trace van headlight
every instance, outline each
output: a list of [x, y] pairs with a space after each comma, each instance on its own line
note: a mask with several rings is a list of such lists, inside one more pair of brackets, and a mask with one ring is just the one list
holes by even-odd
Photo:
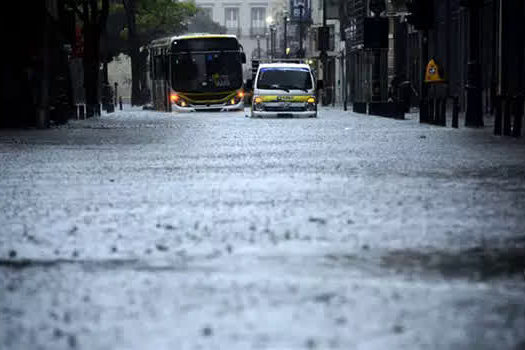
[[315, 97], [309, 97], [307, 101], [306, 107], [308, 111], [315, 111], [316, 109], [316, 101]]
[[263, 98], [259, 96], [255, 96], [253, 100], [253, 104], [254, 110], [258, 111], [262, 111], [264, 109], [263, 102]]

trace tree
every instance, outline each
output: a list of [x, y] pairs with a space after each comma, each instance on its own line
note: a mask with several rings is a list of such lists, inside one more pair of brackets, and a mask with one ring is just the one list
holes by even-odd
[[192, 32], [201, 32], [213, 34], [226, 34], [227, 28], [213, 21], [206, 12], [201, 9], [198, 9], [197, 13], [192, 19], [188, 26], [187, 31], [191, 33]]
[[197, 13], [197, 8], [193, 2], [175, 2], [171, 0], [122, 0], [122, 3], [126, 19], [126, 26], [124, 33], [128, 43], [128, 53], [131, 59], [132, 77], [132, 86], [131, 101], [132, 105], [139, 105], [144, 103], [143, 93], [146, 88], [145, 81], [146, 55], [141, 51], [141, 47], [145, 45], [153, 39], [168, 35], [174, 35], [181, 32], [186, 29], [190, 18]]
[[98, 94], [99, 84], [99, 75], [101, 58], [100, 51], [100, 43], [102, 34], [105, 28], [109, 12], [109, 0], [62, 0], [69, 9], [71, 9], [83, 23], [83, 37], [84, 41], [83, 56], [84, 82], [86, 98], [86, 115], [90, 117], [99, 113], [99, 98]]

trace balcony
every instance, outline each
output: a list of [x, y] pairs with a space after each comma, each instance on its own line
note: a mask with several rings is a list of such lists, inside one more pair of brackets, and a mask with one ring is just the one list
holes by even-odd
[[266, 34], [267, 30], [267, 28], [265, 27], [251, 27], [250, 30], [250, 36], [253, 38], [257, 37], [258, 35], [262, 37]]
[[242, 32], [240, 27], [227, 27], [226, 29], [226, 33], [229, 34], [235, 35], [237, 36], [241, 36]]

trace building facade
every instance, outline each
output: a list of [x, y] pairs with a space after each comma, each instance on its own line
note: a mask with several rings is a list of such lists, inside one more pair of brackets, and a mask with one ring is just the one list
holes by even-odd
[[[423, 19], [423, 26], [414, 24], [409, 9], [410, 0], [387, 0], [383, 2], [386, 10], [380, 15], [389, 21], [388, 48], [379, 63], [373, 53], [378, 50], [368, 49], [365, 40], [365, 21], [373, 15], [372, 8], [376, 0], [340, 0], [344, 6], [341, 11], [341, 21], [346, 41], [349, 100], [362, 111], [361, 105], [373, 101], [372, 87], [374, 66], [380, 67], [381, 101], [396, 99], [396, 85], [400, 83], [410, 86], [412, 106], [425, 107], [425, 99], [439, 99], [439, 104], [426, 104], [429, 109], [421, 113], [432, 122], [443, 123], [447, 119], [439, 118], [438, 114], [444, 116], [451, 109], [450, 100], [459, 112], [464, 114], [466, 126], [483, 126], [483, 118], [494, 118], [496, 133], [519, 135], [524, 106], [525, 56], [525, 6], [523, 1], [490, 0], [437, 0], [420, 3], [429, 4], [430, 14]], [[445, 82], [432, 90], [423, 81], [426, 65], [432, 59], [438, 63]], [[389, 88], [386, 96], [384, 84]]]
[[321, 53], [319, 49], [318, 34], [318, 29], [325, 25], [329, 28], [329, 39], [327, 47], [327, 58], [325, 66], [322, 68], [321, 77], [324, 82], [324, 87], [321, 102], [325, 105], [329, 105], [338, 104], [343, 102], [344, 88], [344, 79], [343, 75], [345, 46], [341, 32], [340, 0], [311, 0], [312, 18], [312, 24], [309, 37], [308, 52], [309, 57], [320, 57]]

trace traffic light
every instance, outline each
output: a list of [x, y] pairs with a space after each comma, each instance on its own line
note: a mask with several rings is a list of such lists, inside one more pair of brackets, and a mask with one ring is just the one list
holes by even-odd
[[409, 13], [407, 17], [408, 23], [414, 25], [415, 28], [419, 30], [427, 30], [433, 28], [434, 22], [434, 0], [409, 0], [406, 5]]

